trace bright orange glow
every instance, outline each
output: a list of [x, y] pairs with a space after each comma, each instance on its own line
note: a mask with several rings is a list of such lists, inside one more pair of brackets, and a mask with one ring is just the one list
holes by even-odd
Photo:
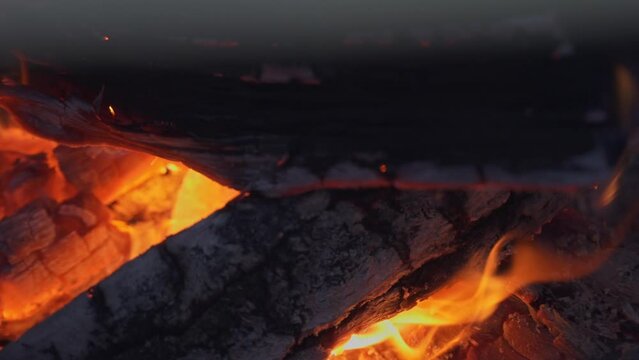
[[112, 116], [115, 116], [116, 114], [115, 110], [113, 106], [109, 105], [108, 108], [109, 111]]
[[13, 152], [27, 154], [36, 154], [42, 152], [48, 153], [52, 151], [58, 144], [52, 141], [40, 138], [29, 133], [17, 127], [11, 127], [7, 128], [0, 128], [0, 152]]
[[638, 150], [636, 146], [630, 145], [622, 154], [615, 168], [613, 175], [603, 190], [599, 199], [599, 206], [606, 207], [613, 203], [618, 197], [625, 171], [631, 164], [634, 157]]
[[[10, 215], [19, 208], [39, 197], [46, 196], [57, 200], [61, 200], [70, 195], [70, 189], [65, 185], [63, 177], [56, 164], [49, 161], [53, 155], [53, 149], [58, 145], [54, 142], [37, 137], [19, 128], [13, 127], [4, 128], [0, 127], [0, 188], [0, 220], [5, 216]], [[28, 184], [19, 180], [30, 175], [39, 178]]]
[[[189, 227], [222, 207], [239, 194], [236, 190], [225, 187], [182, 165], [149, 155], [105, 146], [94, 146], [81, 148], [59, 147], [57, 143], [36, 137], [18, 127], [0, 127], [0, 221], [9, 231], [7, 238], [22, 239], [15, 243], [25, 244], [18, 253], [1, 253], [0, 261], [0, 340], [13, 339], [116, 270], [127, 261], [140, 255], [169, 236]], [[20, 212], [43, 197], [52, 198], [44, 208], [30, 212]], [[20, 225], [28, 222], [29, 226], [26, 232]], [[14, 190], [9, 184], [24, 184]], [[110, 114], [115, 115], [115, 110], [109, 105]], [[0, 242], [12, 240], [0, 237]]]
[[176, 233], [191, 226], [210, 214], [222, 208], [231, 200], [237, 196], [239, 192], [215, 182], [203, 175], [193, 170], [189, 169], [186, 173], [174, 207], [171, 218], [171, 233]]
[[355, 359], [366, 359], [367, 349], [377, 345], [383, 345], [391, 349], [398, 359], [410, 360], [435, 359], [451, 350], [463, 340], [467, 340], [473, 331], [472, 325], [483, 321], [493, 314], [499, 304], [516, 291], [528, 285], [541, 282], [570, 280], [588, 274], [599, 266], [605, 257], [601, 255], [585, 260], [572, 260], [545, 249], [531, 241], [514, 243], [512, 262], [506, 271], [499, 269], [500, 252], [510, 240], [505, 236], [491, 250], [482, 269], [476, 265], [480, 259], [477, 257], [447, 284], [409, 310], [402, 312], [391, 318], [372, 325], [359, 334], [355, 334], [332, 350], [331, 358], [348, 360]]
[[224, 186], [215, 182], [195, 171], [179, 165], [160, 160], [154, 165], [164, 163], [160, 171], [155, 171], [156, 167], [151, 168], [146, 181], [123, 196], [119, 202], [125, 207], [139, 208], [140, 204], [148, 203], [145, 211], [152, 214], [147, 221], [136, 221], [128, 223], [121, 220], [111, 222], [122, 231], [128, 233], [132, 239], [130, 258], [136, 257], [155, 245], [163, 241], [167, 236], [175, 234], [193, 225], [224, 206], [240, 193], [236, 190]]

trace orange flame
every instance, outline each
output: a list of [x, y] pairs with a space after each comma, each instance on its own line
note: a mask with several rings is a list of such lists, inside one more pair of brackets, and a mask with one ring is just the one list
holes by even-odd
[[602, 207], [606, 207], [610, 205], [616, 198], [619, 191], [621, 178], [623, 173], [621, 170], [617, 170], [605, 188], [600, 198], [600, 204]]
[[[435, 359], [451, 350], [462, 341], [469, 339], [473, 331], [472, 325], [483, 321], [493, 314], [499, 304], [519, 289], [535, 283], [553, 281], [563, 281], [580, 277], [592, 272], [607, 258], [607, 254], [603, 253], [584, 259], [572, 259], [550, 251], [531, 241], [519, 242], [513, 245], [513, 255], [509, 268], [501, 272], [500, 267], [500, 253], [511, 238], [503, 236], [491, 250], [482, 269], [474, 265], [469, 265], [444, 286], [412, 308], [371, 326], [359, 334], [355, 334], [332, 350], [330, 358], [349, 359], [365, 359], [366, 350], [377, 345], [387, 345], [398, 358], [407, 360], [428, 359]], [[475, 260], [468, 264], [477, 264]]]

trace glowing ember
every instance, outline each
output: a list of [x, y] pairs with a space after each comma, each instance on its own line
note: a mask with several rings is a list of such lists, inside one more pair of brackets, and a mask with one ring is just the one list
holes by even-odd
[[[189, 227], [220, 208], [238, 195], [237, 191], [223, 186], [188, 168], [145, 154], [102, 146], [80, 147], [72, 148], [33, 136], [18, 127], [0, 127], [0, 183], [3, 191], [0, 195], [0, 228], [6, 236], [0, 238], [0, 339], [13, 339], [113, 272], [127, 261], [141, 254], [170, 235]], [[115, 109], [109, 105], [109, 111], [115, 117]]]
[[476, 265], [479, 258], [475, 259], [446, 285], [411, 309], [398, 314], [391, 318], [372, 325], [359, 334], [355, 334], [332, 350], [331, 359], [369, 359], [367, 350], [379, 345], [391, 351], [396, 358], [409, 360], [434, 359], [445, 354], [461, 343], [468, 340], [474, 329], [473, 325], [483, 321], [493, 314], [501, 302], [518, 290], [528, 285], [541, 282], [562, 281], [584, 276], [598, 267], [606, 256], [600, 255], [593, 258], [575, 260], [560, 256], [530, 241], [513, 244], [513, 256], [507, 269], [500, 269], [500, 252], [509, 241], [506, 237], [500, 240], [489, 253], [482, 271]]
[[617, 171], [613, 176], [601, 195], [600, 201], [600, 205], [605, 207], [611, 204], [616, 198], [619, 190], [620, 182], [622, 174], [622, 171]]
[[236, 190], [223, 186], [215, 182], [201, 174], [193, 170], [189, 169], [186, 173], [174, 207], [171, 218], [171, 233], [176, 233], [191, 226], [210, 214], [224, 207], [228, 201], [235, 197], [239, 194]]

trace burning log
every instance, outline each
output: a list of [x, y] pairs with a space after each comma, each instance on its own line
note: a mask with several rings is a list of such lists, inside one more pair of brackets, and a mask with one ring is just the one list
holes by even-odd
[[27, 132], [15, 126], [14, 122], [2, 122], [3, 116], [3, 111], [0, 109], [0, 152], [5, 154], [13, 153], [30, 155], [34, 155], [40, 153], [49, 153], [58, 145], [56, 142], [47, 140]]
[[187, 171], [175, 166], [165, 167], [162, 173], [158, 171], [151, 172], [150, 177], [140, 184], [134, 187], [114, 201], [108, 205], [113, 218], [120, 228], [126, 231], [132, 237], [131, 257], [135, 257], [144, 252], [154, 245], [164, 240], [168, 235], [172, 234], [173, 218], [173, 211], [181, 188], [184, 182]]
[[117, 269], [129, 256], [130, 240], [128, 236], [109, 224], [109, 212], [94, 196], [87, 194], [82, 194], [61, 204], [49, 199], [43, 199], [36, 201], [0, 222], [0, 252], [7, 263], [0, 265], [0, 338], [6, 339], [15, 337], [59, 308], [79, 293]]
[[75, 147], [59, 146], [53, 151], [62, 172], [69, 183], [73, 184], [78, 191], [90, 191], [105, 203], [109, 203], [125, 192], [139, 183], [141, 178], [144, 179], [144, 175], [155, 170], [159, 170], [164, 164], [153, 156], [131, 151], [101, 146], [85, 147]]
[[[0, 198], [0, 341], [14, 339], [26, 330], [111, 273], [126, 261], [137, 256], [169, 235], [191, 225], [220, 207], [237, 194], [234, 190], [222, 187], [194, 172], [150, 155], [103, 146], [81, 147], [55, 146], [55, 143], [37, 138], [14, 126], [1, 133], [0, 139], [11, 134], [19, 144], [15, 149], [5, 142], [0, 147], [0, 184], [3, 188]], [[211, 202], [192, 207], [184, 207], [194, 196], [216, 196]]]
[[40, 197], [48, 197], [59, 198], [64, 192], [64, 188], [60, 180], [59, 175], [50, 164], [45, 153], [41, 153], [33, 155], [25, 155], [5, 152], [0, 154], [0, 187], [2, 191], [0, 194], [0, 219], [12, 213]]
[[333, 191], [313, 193], [277, 200], [253, 196], [238, 199], [202, 222], [159, 245], [93, 288], [90, 297], [81, 296], [0, 353], [0, 359], [65, 359], [82, 358], [105, 359], [208, 358], [321, 359], [343, 337], [411, 306], [438, 287], [476, 251], [492, 244], [508, 231], [531, 232], [550, 219], [563, 203], [557, 196], [498, 193], [468, 196], [463, 193], [375, 191], [359, 192]]
[[531, 360], [559, 360], [563, 357], [556, 348], [547, 345], [551, 344], [553, 339], [550, 333], [545, 329], [538, 329], [537, 324], [533, 319], [528, 316], [517, 314], [513, 314], [503, 323], [503, 336], [510, 346], [518, 353]]
[[[539, 63], [526, 59], [508, 59], [465, 66], [437, 64], [439, 76], [433, 76], [432, 67], [410, 67], [411, 81], [393, 81], [406, 77], [406, 64], [393, 63], [362, 69], [343, 64], [325, 72], [339, 74], [322, 81], [322, 86], [300, 86], [293, 84], [247, 84], [238, 76], [213, 77], [209, 67], [203, 72], [156, 72], [140, 70], [133, 73], [107, 68], [65, 77], [73, 91], [53, 92], [45, 86], [40, 87], [0, 86], [0, 101], [26, 129], [45, 137], [72, 144], [108, 144], [140, 151], [183, 163], [220, 183], [240, 190], [274, 195], [291, 194], [326, 188], [354, 188], [393, 187], [403, 189], [430, 189], [434, 187], [472, 187], [478, 184], [533, 189], [544, 187], [565, 189], [592, 185], [607, 180], [624, 141], [613, 112], [592, 98], [608, 98], [607, 81], [592, 74], [606, 74], [608, 66], [595, 61], [560, 62], [545, 60]], [[469, 96], [467, 86], [483, 96]], [[570, 100], [558, 94], [572, 94]]]
[[[563, 197], [545, 193], [517, 194], [504, 191], [462, 193], [422, 192], [433, 188], [566, 189], [573, 190], [606, 181], [623, 145], [634, 99], [632, 78], [613, 90], [608, 54], [574, 55], [574, 44], [553, 19], [544, 16], [510, 21], [489, 31], [501, 38], [532, 28], [550, 30], [551, 47], [532, 51], [507, 50], [476, 57], [466, 50], [431, 56], [433, 39], [407, 22], [387, 35], [344, 34], [337, 26], [328, 40], [307, 31], [279, 37], [260, 32], [258, 44], [247, 37], [229, 39], [170, 37], [170, 41], [234, 51], [229, 58], [203, 51], [196, 57], [206, 65], [187, 70], [149, 54], [138, 59], [152, 67], [112, 66], [130, 31], [97, 35], [102, 49], [93, 56], [107, 60], [101, 65], [73, 65], [43, 80], [29, 70], [28, 57], [20, 55], [20, 83], [2, 75], [0, 105], [28, 130], [67, 145], [111, 145], [175, 160], [245, 193], [221, 212], [161, 244], [92, 289], [0, 353], [0, 359], [99, 359], [214, 358], [320, 359], [331, 353], [336, 359], [355, 357], [367, 335], [404, 344], [408, 354], [438, 356], [454, 348], [467, 355], [516, 359], [604, 357], [603, 347], [574, 346], [584, 340], [560, 314], [535, 303], [536, 293], [520, 295], [530, 308], [503, 311], [484, 344], [466, 335], [471, 325], [483, 322], [507, 296], [530, 282], [565, 279], [559, 257], [543, 258], [507, 241], [507, 234], [525, 233], [538, 242], [533, 234], [562, 207]], [[219, 187], [181, 191], [207, 178], [195, 172], [142, 175], [152, 157], [115, 149], [62, 147], [39, 150], [61, 165], [57, 169], [28, 151], [36, 167], [12, 170], [0, 182], [11, 194], [3, 194], [0, 221], [0, 338], [13, 338], [131, 258], [225, 204], [228, 198], [218, 202]], [[47, 180], [60, 174], [83, 195], [66, 201], [73, 191], [57, 197]], [[414, 327], [414, 316], [420, 314], [430, 328], [403, 340], [397, 320]], [[468, 271], [476, 256], [492, 245], [483, 272]], [[380, 342], [364, 345], [376, 358], [395, 358]], [[10, 145], [0, 143], [2, 171], [14, 165]], [[455, 29], [443, 47], [457, 50], [458, 39], [475, 30]], [[329, 60], [317, 47], [331, 50], [335, 43], [348, 50]], [[639, 322], [633, 305], [618, 306], [630, 322]], [[67, 62], [65, 51], [51, 50], [48, 62]], [[453, 341], [424, 341], [440, 330]], [[202, 207], [181, 206], [196, 199]], [[367, 23], [348, 24], [349, 32]], [[616, 184], [605, 202], [616, 197]], [[168, 35], [163, 31], [148, 47]], [[379, 49], [361, 52], [363, 44]], [[300, 45], [312, 51], [300, 56]], [[523, 263], [514, 254], [530, 256]], [[39, 46], [26, 46], [37, 55]]]

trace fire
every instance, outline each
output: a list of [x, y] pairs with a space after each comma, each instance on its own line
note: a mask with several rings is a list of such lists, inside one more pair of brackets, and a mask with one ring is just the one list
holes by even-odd
[[482, 267], [475, 264], [482, 263], [477, 256], [447, 284], [409, 310], [400, 313], [389, 319], [374, 324], [359, 334], [355, 334], [332, 350], [330, 358], [347, 360], [354, 359], [367, 359], [367, 350], [375, 346], [381, 346], [390, 349], [397, 359], [412, 360], [435, 359], [445, 354], [461, 343], [470, 339], [476, 323], [480, 323], [492, 315], [500, 303], [520, 289], [535, 283], [568, 280], [584, 276], [598, 267], [606, 256], [601, 254], [585, 259], [574, 259], [553, 252], [532, 241], [517, 241], [512, 246], [513, 256], [504, 270], [500, 260], [504, 249], [511, 241], [511, 237], [506, 236], [499, 240], [489, 253]]
[[621, 170], [617, 170], [605, 188], [600, 198], [600, 205], [604, 207], [609, 206], [616, 198], [619, 191], [621, 178], [623, 173]]
[[[236, 190], [223, 186], [211, 180], [205, 176], [189, 168], [185, 176], [175, 204], [173, 208], [171, 219], [171, 233], [177, 233], [201, 220], [204, 217], [224, 207], [229, 200], [235, 197], [239, 194]], [[206, 201], [201, 200], [206, 199]]]
[[[73, 148], [36, 137], [11, 124], [0, 129], [0, 229], [11, 230], [0, 238], [0, 340], [15, 338], [124, 264], [170, 236], [187, 228], [219, 209], [239, 194], [236, 190], [221, 185], [183, 165], [149, 155], [105, 146], [97, 146]], [[115, 116], [115, 108], [108, 108]]]

